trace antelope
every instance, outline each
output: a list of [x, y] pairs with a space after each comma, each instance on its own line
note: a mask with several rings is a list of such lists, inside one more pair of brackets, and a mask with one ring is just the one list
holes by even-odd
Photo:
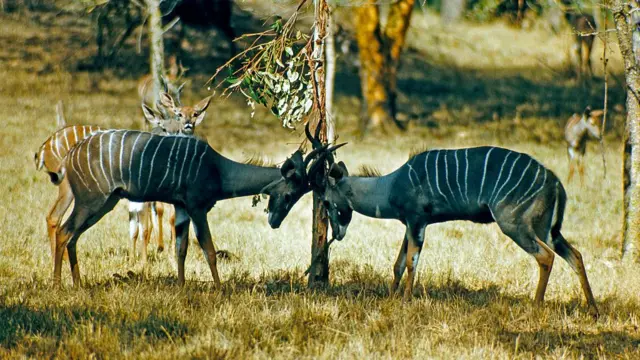
[[403, 298], [408, 301], [412, 296], [415, 273], [425, 237], [426, 225], [454, 220], [466, 220], [478, 223], [497, 223], [503, 233], [535, 258], [539, 266], [539, 279], [535, 295], [535, 304], [542, 304], [556, 253], [565, 259], [577, 274], [592, 315], [597, 316], [598, 312], [580, 252], [568, 243], [560, 232], [567, 198], [563, 185], [554, 173], [528, 155], [502, 148], [485, 146], [452, 150], [432, 150], [415, 155], [397, 170], [385, 176], [350, 176], [344, 162], [332, 163], [327, 176], [318, 176], [314, 162], [308, 175], [315, 190], [321, 193], [323, 204], [327, 209], [333, 236], [337, 241], [344, 238], [354, 211], [369, 217], [399, 220], [406, 225], [404, 240], [395, 264], [391, 292], [396, 293], [406, 267], [408, 274]]
[[[205, 112], [210, 102], [212, 96], [207, 97], [192, 107], [188, 106], [180, 107], [176, 105], [174, 100], [170, 94], [165, 92], [160, 95], [160, 104], [166, 107], [170, 106], [170, 110], [179, 116], [167, 118], [162, 114], [142, 102], [142, 108], [145, 119], [152, 127], [152, 132], [157, 134], [172, 135], [181, 134], [187, 136], [194, 136], [195, 127], [201, 123], [205, 116]], [[147, 248], [153, 227], [158, 228], [158, 251], [164, 251], [162, 220], [165, 206], [161, 203], [144, 203], [129, 201], [130, 238], [132, 246], [134, 258], [136, 253], [138, 237], [142, 237], [143, 242], [142, 253], [142, 261], [144, 267], [147, 262]], [[175, 219], [175, 212], [170, 216], [171, 238], [171, 243], [175, 242], [175, 233], [174, 229]], [[155, 216], [153, 216], [154, 209], [155, 204]]]
[[575, 113], [569, 118], [565, 127], [564, 136], [567, 143], [567, 149], [569, 165], [569, 173], [567, 182], [570, 183], [574, 174], [575, 168], [577, 166], [580, 177], [581, 186], [584, 184], [584, 157], [586, 150], [586, 145], [589, 138], [601, 139], [601, 132], [600, 127], [602, 122], [603, 110], [593, 110], [587, 105], [582, 115]]
[[[172, 95], [178, 105], [181, 105], [180, 99], [180, 95], [186, 83], [186, 81], [179, 85], [176, 84], [183, 78], [184, 74], [188, 69], [184, 68], [181, 63], [179, 65], [175, 55], [171, 55], [168, 59], [169, 63], [169, 71], [166, 77], [161, 78], [164, 91]], [[151, 107], [155, 107], [154, 100], [153, 78], [151, 74], [147, 74], [140, 79], [138, 85], [138, 93], [143, 103]]]
[[52, 183], [58, 185], [58, 196], [46, 217], [47, 231], [51, 246], [52, 254], [55, 254], [55, 236], [56, 230], [59, 226], [63, 216], [73, 200], [73, 196], [70, 188], [67, 183], [61, 182], [57, 175], [60, 173], [64, 157], [75, 144], [95, 132], [101, 130], [101, 127], [90, 125], [76, 125], [66, 126], [66, 121], [62, 112], [62, 104], [60, 101], [56, 107], [57, 113], [57, 125], [61, 128], [44, 141], [34, 156], [34, 162], [37, 170], [44, 170], [49, 176]]
[[170, 135], [162, 136], [146, 132], [123, 130], [111, 130], [96, 133], [79, 142], [67, 155], [57, 177], [61, 181], [67, 181], [72, 190], [75, 203], [72, 213], [56, 233], [56, 248], [53, 281], [56, 286], [61, 286], [61, 267], [63, 252], [67, 248], [74, 287], [81, 284], [76, 245], [80, 236], [114, 208], [121, 198], [142, 202], [157, 201], [174, 204], [176, 214], [176, 251], [178, 267], [178, 285], [183, 286], [185, 282], [184, 265], [187, 253], [189, 223], [193, 222], [197, 239], [208, 263], [216, 287], [220, 287], [220, 279], [217, 271], [216, 254], [207, 220], [207, 214], [217, 201], [243, 196], [261, 194], [270, 195], [269, 206], [279, 211], [269, 213], [269, 224], [279, 224], [298, 199], [309, 190], [308, 182], [305, 176], [308, 163], [321, 151], [330, 150], [325, 147], [311, 151], [304, 159], [300, 149], [284, 162], [282, 168], [263, 167], [236, 162], [219, 154], [204, 141], [191, 137]]
[[572, 62], [575, 67], [578, 79], [582, 79], [583, 77], [592, 78], [591, 53], [596, 34], [596, 24], [594, 16], [589, 14], [577, 13], [568, 9], [565, 13], [565, 18], [570, 25], [574, 30], [573, 39], [573, 43], [571, 47], [570, 54]]

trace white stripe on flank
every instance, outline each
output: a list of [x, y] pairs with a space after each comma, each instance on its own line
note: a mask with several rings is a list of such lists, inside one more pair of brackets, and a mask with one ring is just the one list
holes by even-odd
[[428, 160], [430, 153], [430, 151], [429, 150], [426, 154], [425, 161], [425, 175], [430, 191], [430, 192], [433, 196], [434, 194], [432, 187], [430, 183], [429, 173], [427, 168], [428, 166]]
[[78, 142], [77, 130], [77, 126], [73, 126], [74, 138], [74, 144], [77, 144]]
[[169, 155], [167, 159], [167, 165], [165, 173], [157, 189], [157, 191], [159, 191], [168, 175], [169, 172], [172, 166], [171, 159], [175, 146], [178, 140], [177, 138], [173, 137], [172, 136], [173, 142]]
[[109, 170], [112, 185], [114, 190], [116, 188], [116, 184], [113, 175], [113, 170], [114, 164], [113, 160], [112, 149], [113, 137], [116, 132], [117, 131], [112, 131], [109, 138]]
[[495, 182], [495, 184], [492, 192], [487, 203], [488, 204], [492, 203], [491, 202], [491, 198], [492, 200], [496, 191], [503, 172], [504, 167], [507, 161], [507, 160], [511, 154], [511, 152], [507, 152], [507, 154], [504, 159], [500, 169], [499, 175]]
[[175, 183], [175, 176], [178, 165], [178, 159], [180, 150], [182, 143], [181, 138], [176, 138], [177, 143], [178, 141], [178, 146], [176, 154], [176, 158], [174, 164], [172, 174], [172, 180], [170, 186], [171, 184], [172, 188]]
[[446, 197], [442, 191], [439, 185], [438, 163], [438, 162], [440, 150], [437, 150], [436, 155], [435, 165], [436, 181], [437, 188], [440, 194], [446, 199]]
[[200, 157], [197, 170], [195, 175], [194, 180], [197, 180], [199, 172], [201, 166], [202, 160], [207, 151], [207, 148], [205, 147]]
[[94, 175], [92, 169], [90, 160], [90, 156], [91, 142], [95, 137], [91, 137], [86, 144], [87, 152], [86, 151], [87, 157], [87, 161], [88, 167], [90, 174], [97, 186], [99, 191], [104, 195], [106, 196], [105, 192], [102, 189], [97, 179]]
[[448, 174], [448, 165], [447, 156], [450, 151], [445, 151], [444, 159], [445, 167], [445, 178], [448, 189], [449, 189], [452, 196], [451, 203], [452, 206], [454, 201], [457, 205], [459, 205], [451, 186], [450, 185]]
[[166, 138], [167, 137], [162, 137], [158, 144], [158, 145], [152, 157], [148, 179], [147, 183], [144, 190], [144, 194], [147, 194], [147, 192], [151, 179], [153, 172], [153, 170], [155, 158], [160, 148], [162, 143]]
[[87, 126], [82, 126], [82, 133], [83, 133], [82, 137], [84, 140], [87, 136], [86, 135], [86, 130]]
[[135, 150], [137, 143], [139, 139], [142, 134], [142, 132], [138, 132], [138, 134], [130, 152], [129, 164], [128, 171], [128, 185], [127, 189], [129, 190], [131, 189], [131, 185], [132, 175], [131, 177], [132, 171], [132, 165], [135, 154]]
[[149, 137], [146, 139], [146, 143], [144, 147], [140, 158], [139, 169], [138, 180], [137, 178], [138, 186], [138, 191], [141, 190], [142, 172], [144, 168], [144, 156], [147, 149], [147, 148], [152, 141], [153, 137]]
[[70, 148], [70, 146], [67, 135], [68, 131], [65, 129], [64, 133], [65, 143], [66, 145], [65, 152], [68, 152]]
[[39, 169], [42, 169], [44, 165], [45, 160], [44, 157], [45, 152], [44, 147], [40, 150], [39, 161], [37, 168]]
[[495, 206], [497, 207], [517, 188], [522, 181], [528, 169], [533, 161], [534, 160], [530, 158], [530, 159], [526, 167], [522, 173], [520, 178], [516, 184], [511, 188]]
[[484, 168], [482, 177], [481, 186], [479, 192], [477, 202], [479, 206], [485, 180], [487, 167], [488, 161], [490, 154], [495, 148], [490, 148], [485, 158], [484, 164]]
[[124, 186], [123, 171], [123, 166], [124, 146], [125, 138], [128, 133], [127, 131], [123, 131], [122, 133], [120, 147], [119, 172], [120, 170], [120, 182], [122, 186]]
[[512, 175], [515, 165], [521, 156], [521, 154], [518, 154], [518, 157], [514, 160], [508, 176], [506, 180], [498, 190], [496, 193], [494, 198], [489, 201], [489, 203], [494, 202], [498, 198], [500, 193], [502, 190], [508, 183]]
[[468, 172], [469, 168], [468, 159], [468, 149], [469, 148], [465, 149], [465, 196], [467, 204], [469, 203], [468, 192]]
[[457, 184], [460, 196], [463, 203], [465, 202], [465, 199], [463, 194], [461, 188], [459, 180], [459, 163], [457, 155], [458, 154], [458, 150], [455, 150], [454, 154], [455, 158], [456, 166], [456, 184]]
[[184, 159], [183, 159], [180, 172], [179, 177], [177, 188], [180, 188], [181, 184], [184, 167], [186, 162], [189, 151], [189, 146], [191, 139], [192, 138], [188, 138], [187, 140], [187, 144], [186, 146]]
[[86, 175], [82, 168], [80, 160], [80, 147], [83, 145], [79, 145], [79, 146], [75, 148], [77, 149], [75, 152], [76, 156], [75, 160], [77, 163], [81, 173], [81, 179], [85, 178], [86, 176]]
[[107, 184], [107, 191], [111, 191], [112, 190], [111, 185], [107, 177], [107, 175], [104, 166], [103, 154], [102, 145], [102, 139], [105, 133], [101, 133], [99, 136], [99, 160], [102, 173]]
[[[80, 151], [77, 147], [71, 150], [73, 151], [67, 155], [68, 162], [71, 162], [72, 167], [75, 173], [89, 192], [92, 192], [92, 190], [84, 179], [85, 177], [84, 173], [80, 165], [79, 157]], [[78, 172], [75, 165], [77, 161], [80, 171], [82, 175], [78, 174]], [[76, 157], [75, 162], [73, 156], [75, 155]]]
[[537, 164], [537, 170], [534, 179], [531, 184], [530, 186], [520, 198], [516, 201], [516, 205], [520, 204], [521, 200], [524, 199], [533, 188], [536, 182], [540, 171], [541, 165], [539, 164]]
[[188, 170], [187, 176], [187, 180], [191, 178], [190, 176], [193, 163], [196, 153], [197, 155], [197, 150], [198, 142], [196, 139], [196, 141], [194, 144], [194, 154], [190, 159], [190, 164]]
[[52, 153], [56, 156], [57, 159], [62, 160], [62, 159], [58, 150], [58, 143], [57, 139], [58, 135], [58, 132], [55, 132], [51, 142], [51, 149]]
[[520, 204], [515, 207], [511, 210], [511, 213], [515, 212], [519, 207], [525, 204], [533, 198], [540, 192], [544, 189], [547, 176], [547, 171], [544, 171], [544, 175], [543, 180], [540, 187], [526, 199]]

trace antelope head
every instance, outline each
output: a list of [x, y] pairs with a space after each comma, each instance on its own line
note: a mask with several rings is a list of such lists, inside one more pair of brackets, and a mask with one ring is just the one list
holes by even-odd
[[[326, 157], [333, 159], [332, 152], [345, 144], [330, 147], [327, 145], [322, 145], [319, 139], [319, 133], [320, 125], [318, 125], [314, 137], [311, 136], [308, 122], [304, 130], [314, 149], [304, 158], [300, 150], [296, 151], [292, 156], [285, 161], [281, 168], [282, 178], [270, 184], [263, 189], [261, 193], [269, 196], [268, 210], [269, 214], [268, 222], [273, 229], [278, 228], [291, 209], [300, 198], [312, 189], [308, 175], [312, 172], [317, 173], [317, 169], [324, 165], [324, 160]], [[309, 166], [315, 158], [313, 165]]]
[[189, 135], [193, 134], [194, 130], [203, 120], [206, 114], [206, 110], [210, 104], [211, 98], [215, 95], [211, 95], [203, 99], [194, 106], [182, 106], [167, 92], [163, 92], [160, 97], [160, 105], [169, 110], [175, 115], [175, 119], [184, 129], [184, 134]]
[[591, 136], [597, 139], [600, 139], [601, 135], [602, 118], [604, 111], [599, 109], [597, 110], [592, 110], [590, 106], [587, 106], [583, 114], [583, 120], [586, 122], [588, 131]]

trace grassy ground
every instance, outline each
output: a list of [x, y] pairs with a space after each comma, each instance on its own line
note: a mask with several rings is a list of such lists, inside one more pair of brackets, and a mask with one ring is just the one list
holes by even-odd
[[[597, 323], [587, 315], [576, 274], [558, 257], [543, 307], [536, 307], [531, 300], [538, 276], [536, 263], [502, 234], [496, 226], [454, 222], [429, 227], [413, 302], [387, 297], [392, 267], [403, 232], [402, 224], [355, 216], [346, 239], [331, 246], [331, 287], [308, 291], [302, 274], [310, 259], [310, 196], [304, 197], [277, 231], [267, 226], [264, 202], [252, 209], [249, 197], [219, 202], [208, 216], [217, 247], [236, 255], [218, 264], [224, 284], [220, 291], [213, 290], [207, 265], [194, 243], [187, 259], [187, 286], [177, 288], [175, 263], [168, 254], [152, 251], [148, 274], [131, 262], [125, 201], [82, 237], [78, 246], [83, 289], [73, 289], [67, 267], [63, 268], [64, 290], [51, 287], [51, 262], [44, 218], [57, 193], [45, 174], [34, 171], [33, 153], [55, 127], [53, 108], [59, 98], [65, 101], [68, 120], [73, 123], [91, 123], [114, 128], [139, 127], [140, 119], [134, 76], [112, 71], [102, 74], [73, 71], [73, 64], [89, 53], [90, 36], [80, 21], [54, 25], [16, 14], [0, 16], [0, 111], [0, 180], [3, 190], [0, 197], [0, 357], [97, 358], [397, 358], [638, 358], [640, 354], [638, 265], [618, 261], [621, 208], [618, 141], [611, 137], [606, 152], [608, 172], [605, 180], [596, 146], [587, 152], [588, 177], [583, 188], [576, 182], [567, 186], [569, 200], [563, 233], [582, 252], [601, 313]], [[340, 138], [351, 143], [339, 156], [353, 169], [362, 164], [375, 164], [385, 173], [401, 165], [413, 147], [449, 148], [486, 144], [501, 145], [532, 154], [565, 180], [567, 173], [565, 150], [558, 140], [562, 121], [590, 101], [601, 101], [600, 87], [585, 90], [569, 79], [540, 76], [550, 70], [534, 61], [517, 62], [524, 41], [492, 50], [485, 36], [521, 36], [531, 43], [545, 35], [552, 41], [531, 54], [544, 57], [561, 72], [561, 59], [548, 56], [561, 41], [538, 29], [526, 34], [500, 25], [476, 27], [466, 24], [452, 34], [475, 33], [472, 40], [485, 56], [501, 57], [496, 63], [469, 61], [460, 50], [458, 64], [443, 55], [439, 61], [422, 54], [438, 55], [433, 34], [442, 33], [433, 16], [418, 14], [412, 32], [411, 49], [401, 79], [403, 110], [417, 122], [408, 134], [395, 137], [356, 139], [358, 101], [348, 74], [342, 74], [338, 100]], [[238, 161], [257, 153], [279, 162], [295, 149], [301, 136], [278, 127], [277, 121], [261, 110], [252, 121], [242, 99], [233, 97], [215, 102], [200, 132], [221, 153]], [[204, 93], [197, 86], [207, 73], [194, 73], [194, 85], [185, 98], [193, 100]], [[418, 48], [421, 29], [430, 29], [431, 38]], [[621, 102], [619, 90], [613, 92], [614, 102]], [[491, 113], [503, 109], [495, 121]]]

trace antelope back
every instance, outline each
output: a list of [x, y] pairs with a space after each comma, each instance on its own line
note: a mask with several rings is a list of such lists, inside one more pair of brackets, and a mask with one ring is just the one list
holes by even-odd
[[484, 147], [450, 150], [433, 150], [417, 155], [406, 163], [399, 175], [400, 183], [397, 187], [422, 191], [434, 208], [448, 213], [465, 214], [475, 213], [487, 207], [495, 213], [505, 206], [511, 208], [512, 212], [535, 196], [551, 183], [553, 179], [557, 180], [554, 174], [529, 155], [501, 148], [485, 146]]
[[63, 128], [55, 132], [43, 143], [35, 154], [34, 159], [35, 165], [37, 170], [44, 170], [50, 173], [58, 172], [65, 156], [72, 147], [85, 138], [97, 131], [101, 130], [99, 126], [81, 125], [71, 125]]
[[217, 154], [203, 141], [191, 137], [167, 135], [159, 136], [146, 132], [122, 130], [110, 130], [97, 132], [78, 143], [65, 158], [64, 167], [75, 197], [97, 196], [105, 198], [118, 189], [126, 193], [128, 199], [140, 202], [155, 200], [169, 202], [176, 199], [184, 202], [190, 188], [201, 194], [213, 192], [216, 174], [210, 174], [214, 166], [208, 165]]

